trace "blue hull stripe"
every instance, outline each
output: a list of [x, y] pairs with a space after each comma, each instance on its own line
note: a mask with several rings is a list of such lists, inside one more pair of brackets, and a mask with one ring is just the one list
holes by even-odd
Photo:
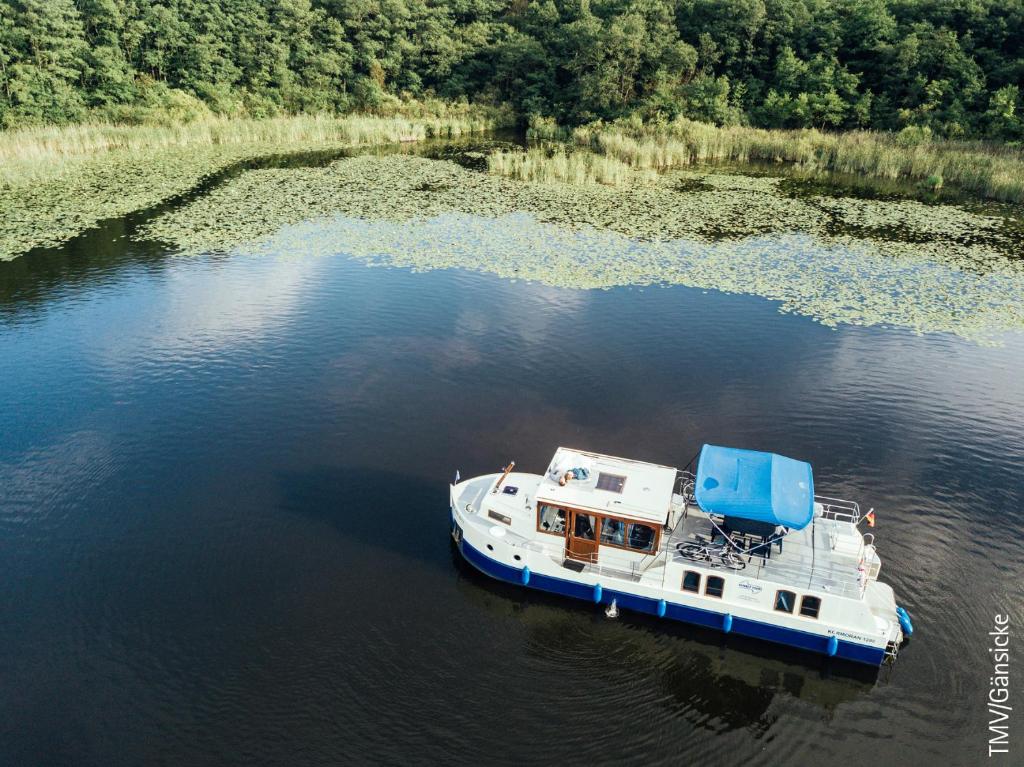
[[[765, 640], [827, 655], [830, 637], [801, 631], [740, 617], [734, 617], [731, 628], [732, 633]], [[522, 586], [522, 569], [508, 566], [487, 556], [462, 539], [459, 544], [460, 551], [467, 561], [488, 576]], [[593, 586], [545, 575], [531, 571], [528, 587], [590, 602], [594, 601], [595, 590]], [[724, 613], [666, 602], [665, 617], [718, 630], [723, 628]], [[603, 587], [600, 602], [608, 604], [614, 599], [620, 607], [654, 616], [658, 616], [659, 600]], [[876, 666], [880, 665], [884, 657], [883, 649], [839, 639], [835, 657]]]

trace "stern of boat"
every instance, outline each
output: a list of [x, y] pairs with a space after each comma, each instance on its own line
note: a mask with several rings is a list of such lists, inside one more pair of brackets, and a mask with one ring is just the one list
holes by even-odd
[[911, 635], [912, 631], [907, 611], [897, 605], [893, 588], [884, 582], [872, 581], [866, 587], [864, 597], [877, 628], [886, 640], [885, 660], [891, 662], [895, 660], [901, 647]]

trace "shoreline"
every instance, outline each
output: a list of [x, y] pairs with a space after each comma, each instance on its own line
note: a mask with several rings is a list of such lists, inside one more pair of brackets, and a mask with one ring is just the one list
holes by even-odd
[[487, 133], [505, 127], [511, 118], [507, 110], [467, 108], [451, 115], [428, 117], [349, 117], [301, 116], [260, 120], [209, 120], [176, 127], [97, 124], [26, 129], [0, 134], [0, 261], [15, 259], [37, 247], [56, 247], [105, 219], [118, 217], [158, 205], [192, 190], [206, 180], [238, 163], [279, 155], [351, 149]]
[[[274, 156], [414, 143], [492, 133], [514, 123], [515, 117], [509, 109], [456, 105], [431, 115], [386, 117], [303, 115], [262, 119], [210, 119], [177, 126], [152, 125], [132, 126], [100, 123], [25, 129], [0, 133], [0, 261], [14, 259], [37, 247], [55, 247], [103, 221], [143, 210], [179, 197], [235, 165]], [[773, 168], [792, 178], [827, 180], [831, 173], [861, 180], [866, 187], [899, 184], [909, 198], [933, 202], [1022, 203], [1024, 196], [1024, 153], [1013, 147], [929, 140], [904, 147], [900, 134], [861, 132], [842, 134], [718, 127], [685, 120], [656, 124], [625, 120], [561, 131], [559, 142], [533, 140], [527, 152], [500, 150], [487, 157], [491, 173], [513, 177], [524, 183], [559, 182], [573, 186], [595, 184], [608, 187], [650, 184], [669, 171], [751, 163]], [[529, 173], [523, 173], [523, 159], [530, 159]]]

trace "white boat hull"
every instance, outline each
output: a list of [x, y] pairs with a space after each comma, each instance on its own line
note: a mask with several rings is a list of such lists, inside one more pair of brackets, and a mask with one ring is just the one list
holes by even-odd
[[[450, 526], [452, 535], [464, 559], [484, 574], [502, 581], [601, 605], [610, 605], [614, 600], [619, 608], [790, 646], [877, 667], [903, 638], [898, 627], [877, 617], [880, 611], [871, 609], [871, 599], [896, 608], [891, 589], [886, 584], [874, 582], [867, 584], [872, 593], [856, 600], [829, 596], [831, 612], [845, 618], [837, 621], [823, 614], [815, 619], [773, 612], [774, 585], [723, 568], [713, 572], [726, 582], [721, 598], [682, 591], [680, 582], [684, 569], [692, 566], [665, 558], [658, 573], [627, 568], [621, 561], [618, 567], [583, 567], [578, 571], [559, 559], [559, 537], [545, 534], [534, 535], [512, 523], [511, 501], [490, 492], [500, 474], [471, 479], [451, 486]], [[535, 475], [512, 474], [507, 483], [530, 489], [540, 478]], [[517, 506], [529, 507], [529, 496], [515, 500]]]

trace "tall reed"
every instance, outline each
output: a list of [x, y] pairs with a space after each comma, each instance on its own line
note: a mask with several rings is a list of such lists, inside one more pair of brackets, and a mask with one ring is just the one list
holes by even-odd
[[572, 130], [557, 123], [554, 118], [535, 115], [531, 115], [528, 121], [526, 132], [526, 139], [540, 141], [565, 140], [571, 138]]
[[190, 146], [248, 144], [303, 143], [383, 144], [437, 137], [449, 137], [492, 130], [508, 123], [510, 117], [497, 110], [481, 110], [448, 116], [398, 117], [303, 115], [262, 119], [213, 118], [174, 126], [148, 125], [129, 126], [104, 123], [27, 128], [0, 133], [0, 163], [33, 161], [44, 162], [72, 157], [92, 156], [113, 150], [144, 151]]
[[577, 128], [572, 135], [575, 143], [638, 168], [662, 170], [703, 162], [724, 161], [760, 161], [788, 163], [807, 169], [865, 175], [886, 179], [903, 179], [937, 185], [945, 182], [988, 198], [1017, 203], [1024, 202], [1024, 152], [1015, 148], [991, 143], [926, 140], [911, 143], [901, 140], [900, 135], [861, 131], [832, 134], [811, 130], [766, 130], [743, 127], [721, 127], [681, 119], [665, 124], [645, 124], [633, 119], [607, 125], [597, 124]]
[[551, 151], [541, 148], [532, 148], [526, 151], [499, 151], [488, 156], [488, 168], [491, 173], [526, 181], [539, 182], [560, 182], [574, 184], [599, 184], [611, 186], [626, 186], [647, 183], [657, 175], [652, 171], [632, 168], [628, 164], [613, 157], [586, 151], [568, 151], [557, 149]]

